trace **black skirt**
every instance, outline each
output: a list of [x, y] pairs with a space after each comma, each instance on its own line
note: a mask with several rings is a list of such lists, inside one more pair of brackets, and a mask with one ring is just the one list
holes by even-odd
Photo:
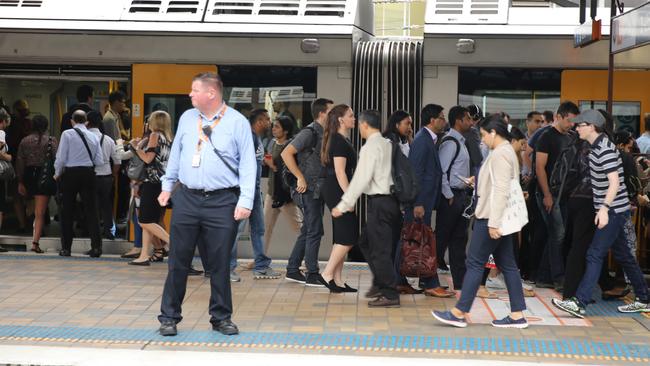
[[139, 191], [140, 200], [139, 213], [138, 219], [140, 223], [159, 223], [165, 209], [158, 204], [158, 197], [161, 192], [161, 183], [142, 182]]
[[27, 166], [24, 171], [23, 176], [23, 183], [26, 189], [29, 196], [42, 195], [48, 196], [51, 195], [51, 192], [46, 192], [39, 189], [38, 181], [41, 177], [43, 166]]
[[[337, 218], [332, 218], [333, 232], [333, 243], [342, 245], [351, 246], [356, 245], [359, 237], [358, 230], [358, 222], [356, 214], [353, 212], [347, 212]], [[326, 178], [326, 182], [322, 191], [326, 205], [331, 210], [339, 203], [343, 193], [335, 176], [330, 175]]]

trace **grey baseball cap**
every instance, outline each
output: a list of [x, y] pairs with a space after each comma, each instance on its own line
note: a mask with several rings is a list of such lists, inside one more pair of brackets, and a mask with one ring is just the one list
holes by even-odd
[[589, 110], [585, 110], [576, 117], [570, 119], [570, 121], [577, 124], [580, 123], [588, 123], [601, 128], [605, 127], [606, 121], [603, 115], [597, 110], [591, 109], [587, 109]]

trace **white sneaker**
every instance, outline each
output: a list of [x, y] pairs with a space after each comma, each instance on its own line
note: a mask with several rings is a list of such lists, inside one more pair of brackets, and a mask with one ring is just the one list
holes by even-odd
[[528, 284], [522, 280], [522, 287], [524, 290], [531, 291], [533, 290], [533, 286], [532, 286], [529, 284]]
[[618, 307], [618, 311], [624, 313], [650, 312], [650, 304], [643, 303], [638, 301], [638, 299], [632, 303], [621, 306]]
[[486, 283], [486, 287], [496, 289], [506, 289], [506, 286], [502, 274], [497, 275], [499, 276], [493, 277], [488, 277]]

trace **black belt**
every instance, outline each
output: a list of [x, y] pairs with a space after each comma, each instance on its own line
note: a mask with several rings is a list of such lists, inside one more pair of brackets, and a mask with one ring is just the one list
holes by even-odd
[[473, 189], [471, 188], [452, 188], [450, 189], [454, 192], [465, 193], [469, 193], [473, 192]]
[[240, 189], [238, 186], [219, 189], [214, 190], [194, 189], [190, 188], [183, 184], [181, 184], [181, 187], [188, 192], [194, 194], [204, 196], [213, 196], [221, 193], [228, 192], [232, 192], [238, 195], [240, 193]]
[[374, 195], [368, 195], [367, 197], [370, 199], [372, 199], [384, 197], [390, 197], [393, 195], [389, 194], [376, 194]]
[[109, 175], [96, 175], [96, 177], [101, 178], [111, 178], [114, 176], [111, 174], [107, 174]]
[[91, 169], [89, 170], [94, 170], [94, 166], [74, 166], [72, 167], [66, 167], [63, 169], [70, 170], [86, 170]]

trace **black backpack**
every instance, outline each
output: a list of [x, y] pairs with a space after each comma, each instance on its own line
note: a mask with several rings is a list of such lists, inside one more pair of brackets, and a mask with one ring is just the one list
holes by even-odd
[[412, 204], [416, 200], [419, 190], [418, 181], [410, 162], [401, 150], [399, 144], [391, 141], [392, 147], [392, 158], [391, 173], [393, 180], [393, 184], [390, 189], [392, 194], [401, 204], [406, 205]]
[[[283, 184], [286, 189], [291, 190], [295, 188], [297, 183], [297, 178], [291, 172], [287, 167], [286, 164], [283, 164], [281, 172], [281, 176]], [[309, 125], [302, 129], [299, 133], [304, 130], [309, 130], [312, 134], [312, 145], [310, 146], [309, 155], [310, 156], [314, 153], [318, 144], [318, 134], [315, 128]], [[296, 162], [300, 165], [299, 161]]]
[[565, 148], [561, 152], [553, 167], [550, 177], [548, 178], [549, 190], [554, 197], [562, 197], [571, 192], [581, 183], [583, 173], [580, 168], [580, 160], [581, 148], [583, 143], [580, 139], [576, 138]]

